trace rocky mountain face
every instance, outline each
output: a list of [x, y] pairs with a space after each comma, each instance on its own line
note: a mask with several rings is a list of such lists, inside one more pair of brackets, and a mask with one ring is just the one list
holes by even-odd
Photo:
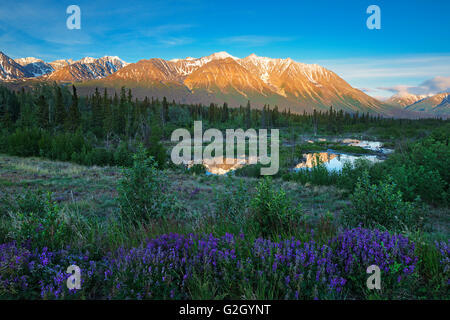
[[440, 93], [420, 100], [412, 104], [405, 107], [405, 110], [419, 112], [425, 112], [437, 116], [450, 116], [450, 92], [446, 92], [444, 93]]
[[142, 97], [146, 95], [161, 98], [165, 96], [169, 99], [189, 103], [221, 103], [226, 102], [232, 106], [245, 105], [249, 99], [255, 107], [261, 107], [265, 104], [277, 105], [281, 108], [290, 108], [292, 112], [310, 111], [317, 109], [327, 110], [331, 106], [337, 109], [365, 112], [384, 113], [388, 110], [387, 106], [377, 100], [354, 88], [333, 72], [317, 65], [310, 65], [296, 62], [291, 59], [274, 59], [252, 55], [242, 59], [234, 57], [225, 52], [219, 52], [205, 57], [167, 60], [159, 59], [142, 60], [134, 64], [130, 64], [104, 79], [84, 83], [85, 90], [96, 86], [117, 88], [122, 85], [134, 88], [135, 95]]
[[105, 77], [112, 74], [127, 64], [117, 57], [106, 56], [98, 59], [87, 57], [75, 62], [67, 61], [65, 66], [63, 61], [57, 70], [44, 76], [46, 80], [61, 81], [65, 81], [70, 82], [104, 78]]
[[15, 59], [15, 62], [21, 65], [32, 77], [36, 77], [53, 72], [55, 70], [52, 66], [51, 64], [47, 63], [42, 60], [32, 57], [29, 57], [25, 58]]
[[0, 52], [0, 80], [11, 80], [20, 79], [33, 76], [32, 75], [29, 71], [28, 71], [20, 64], [15, 61], [6, 55], [2, 52]]
[[139, 98], [150, 97], [160, 98], [165, 97], [183, 103], [227, 103], [233, 107], [245, 106], [249, 99], [253, 106], [262, 108], [265, 104], [298, 113], [316, 110], [328, 110], [332, 105], [335, 109], [353, 112], [366, 112], [397, 116], [408, 112], [417, 116], [421, 114], [436, 115], [450, 115], [448, 93], [432, 96], [424, 96], [408, 94], [396, 94], [383, 103], [354, 88], [332, 71], [315, 64], [305, 64], [289, 59], [275, 59], [253, 55], [240, 59], [222, 51], [205, 57], [166, 60], [158, 58], [149, 59], [129, 64], [117, 57], [106, 56], [98, 59], [89, 57], [76, 61], [71, 59], [54, 61], [49, 63], [31, 57], [14, 60], [0, 52], [0, 80], [15, 80], [25, 78], [34, 78], [45, 81], [78, 82], [81, 94], [90, 94], [97, 88], [111, 88], [110, 92], [120, 90], [121, 85], [132, 89], [135, 96]]
[[61, 60], [56, 60], [52, 62], [49, 63], [55, 71], [67, 66], [68, 66], [74, 63], [75, 61], [71, 59], [66, 59], [68, 60], [63, 59]]
[[392, 105], [398, 107], [406, 107], [420, 100], [424, 99], [428, 97], [427, 95], [418, 95], [406, 93], [399, 93], [392, 96], [388, 99], [385, 102], [390, 105]]
[[123, 67], [127, 65], [124, 61], [117, 57], [106, 56], [98, 59], [87, 57], [77, 61], [71, 59], [65, 60], [57, 60], [47, 63], [42, 60], [33, 57], [21, 58], [14, 60], [0, 51], [0, 80], [17, 80], [27, 78], [36, 78], [42, 80], [63, 81], [67, 82], [80, 81], [95, 79], [100, 79], [112, 74]]

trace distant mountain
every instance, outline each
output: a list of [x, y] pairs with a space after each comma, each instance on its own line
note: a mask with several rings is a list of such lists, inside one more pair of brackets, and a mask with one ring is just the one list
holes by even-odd
[[232, 107], [244, 106], [249, 99], [253, 106], [261, 108], [265, 105], [278, 106], [281, 110], [288, 109], [295, 113], [310, 112], [314, 110], [328, 110], [331, 106], [336, 109], [352, 112], [367, 112], [396, 117], [400, 116], [417, 117], [448, 114], [448, 101], [441, 97], [431, 97], [408, 94], [396, 94], [383, 103], [354, 88], [332, 71], [315, 64], [305, 64], [289, 59], [275, 59], [253, 55], [241, 59], [224, 52], [218, 52], [206, 57], [165, 60], [158, 57], [129, 64], [117, 57], [106, 56], [101, 58], [86, 57], [77, 61], [71, 59], [48, 62], [30, 57], [13, 60], [0, 52], [0, 80], [16, 80], [24, 78], [34, 78], [38, 81], [78, 82], [81, 94], [90, 94], [97, 88], [111, 88], [110, 92], [119, 91], [122, 86], [132, 88], [134, 96], [139, 98], [150, 97], [160, 98], [165, 97], [183, 103], [221, 104], [226, 102]]
[[234, 57], [225, 52], [219, 52], [206, 57], [166, 60], [156, 58], [148, 60], [144, 60], [128, 65], [109, 76], [97, 81], [87, 81], [81, 85], [86, 92], [90, 92], [96, 87], [102, 87], [119, 88], [123, 85], [132, 88], [135, 95], [139, 97], [150, 96], [161, 98], [165, 95], [168, 99], [188, 103], [202, 103], [207, 104], [211, 102], [220, 103], [226, 102], [231, 106], [245, 105], [249, 99], [255, 107], [261, 107], [265, 104], [277, 105], [281, 108], [291, 108], [292, 112], [310, 112], [314, 109], [328, 110], [330, 106], [348, 111], [356, 111], [388, 114], [390, 107], [352, 87], [333, 72], [317, 65], [310, 65], [296, 62], [291, 59], [275, 59], [259, 57], [254, 54], [242, 59]]
[[6, 55], [2, 52], [0, 52], [0, 80], [12, 80], [24, 78], [33, 76], [32, 74], [21, 65]]
[[55, 70], [52, 66], [51, 64], [46, 63], [42, 60], [32, 57], [29, 57], [25, 58], [15, 59], [15, 62], [19, 64], [24, 67], [25, 70], [34, 77], [41, 76], [45, 74], [53, 72]]
[[428, 97], [428, 95], [417, 95], [406, 93], [399, 93], [392, 96], [384, 102], [387, 104], [392, 105], [398, 107], [406, 107], [420, 100], [424, 99]]
[[450, 116], [450, 92], [445, 93], [441, 93], [425, 98], [414, 103], [406, 107], [405, 106], [405, 110], [419, 112], [424, 112], [438, 116], [442, 116], [445, 115]]
[[75, 61], [71, 59], [66, 60], [64, 59], [60, 60], [56, 60], [52, 62], [49, 63], [55, 71], [67, 66], [73, 64]]
[[[58, 62], [60, 67], [55, 71], [49, 74], [44, 75], [44, 79], [56, 81], [65, 81], [70, 82], [104, 78], [105, 77], [112, 74], [126, 65], [124, 61], [117, 57], [106, 56], [98, 59], [87, 57], [75, 62], [70, 61]], [[63, 66], [65, 62], [67, 64]]]

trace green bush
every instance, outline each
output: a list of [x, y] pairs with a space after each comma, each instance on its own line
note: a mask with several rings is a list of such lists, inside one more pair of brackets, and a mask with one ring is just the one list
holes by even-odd
[[226, 181], [224, 190], [216, 194], [216, 214], [218, 219], [234, 224], [242, 226], [245, 222], [248, 209], [250, 205], [250, 196], [248, 190], [244, 184], [243, 180], [239, 180], [235, 188], [236, 181], [232, 177], [228, 177]]
[[359, 178], [354, 191], [350, 198], [351, 204], [344, 212], [343, 217], [344, 223], [350, 226], [356, 226], [360, 225], [366, 228], [378, 228], [393, 231], [401, 231], [412, 230], [418, 227], [422, 219], [420, 210], [417, 204], [403, 201], [402, 193], [397, 188], [391, 176], [378, 184], [371, 184], [368, 172], [364, 171], [361, 178]]
[[199, 175], [201, 174], [205, 174], [206, 172], [206, 167], [202, 164], [194, 164], [189, 168], [189, 172], [193, 174]]
[[131, 168], [123, 170], [123, 177], [119, 183], [119, 197], [118, 199], [122, 218], [128, 221], [132, 221], [137, 223], [149, 220], [155, 218], [165, 218], [174, 213], [175, 207], [174, 199], [169, 196], [168, 186], [168, 182], [161, 171], [157, 169], [157, 165], [153, 158], [148, 156], [147, 152], [141, 144], [133, 157], [134, 160]]
[[25, 212], [29, 213], [42, 214], [45, 212], [47, 205], [47, 200], [42, 191], [41, 190], [33, 191], [29, 190], [21, 194], [14, 196], [7, 196], [6, 194], [1, 197], [0, 202], [2, 209], [0, 212], [6, 213], [11, 212]]
[[115, 165], [126, 167], [131, 167], [133, 163], [132, 152], [129, 150], [128, 143], [122, 141], [116, 149], [113, 156]]
[[259, 234], [265, 236], [278, 235], [293, 228], [295, 222], [299, 221], [303, 214], [301, 205], [293, 208], [291, 199], [288, 198], [284, 190], [275, 188], [270, 177], [267, 177], [260, 181], [256, 189], [256, 193], [251, 202], [251, 208], [252, 218]]
[[41, 208], [41, 202], [31, 211], [22, 211], [10, 212], [10, 216], [12, 221], [12, 226], [9, 236], [14, 240], [20, 243], [28, 243], [33, 248], [41, 248], [46, 247], [53, 250], [62, 249], [66, 244], [70, 229], [62, 210], [56, 203], [51, 200], [51, 193], [48, 193], [44, 204], [44, 208]]

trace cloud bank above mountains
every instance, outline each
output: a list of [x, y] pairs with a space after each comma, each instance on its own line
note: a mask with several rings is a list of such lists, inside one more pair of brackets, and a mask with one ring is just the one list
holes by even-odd
[[417, 86], [399, 85], [390, 87], [380, 87], [377, 89], [388, 91], [393, 93], [402, 95], [403, 94], [427, 95], [431, 95], [444, 92], [450, 92], [450, 77], [438, 76], [431, 79], [426, 80]]

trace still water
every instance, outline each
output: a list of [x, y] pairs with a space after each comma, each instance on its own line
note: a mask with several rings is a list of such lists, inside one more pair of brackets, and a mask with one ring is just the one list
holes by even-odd
[[[345, 145], [356, 146], [377, 152], [377, 155], [369, 155], [363, 154], [361, 155], [336, 152], [330, 150], [325, 152], [315, 152], [303, 154], [303, 159], [292, 169], [295, 171], [312, 168], [317, 164], [316, 159], [319, 158], [319, 160], [329, 171], [334, 170], [338, 171], [342, 170], [345, 162], [349, 162], [352, 164], [358, 159], [365, 159], [373, 163], [379, 162], [384, 160], [385, 156], [393, 151], [392, 149], [384, 148], [382, 142], [376, 141], [349, 139], [334, 140], [335, 142], [339, 142]], [[222, 163], [208, 163], [205, 159], [203, 162], [207, 175], [224, 175], [248, 164], [248, 159], [234, 159], [232, 164], [227, 163], [228, 158], [223, 158]], [[193, 165], [193, 161], [190, 161], [186, 164], [189, 169]], [[321, 139], [319, 140], [323, 141], [326, 139]]]

